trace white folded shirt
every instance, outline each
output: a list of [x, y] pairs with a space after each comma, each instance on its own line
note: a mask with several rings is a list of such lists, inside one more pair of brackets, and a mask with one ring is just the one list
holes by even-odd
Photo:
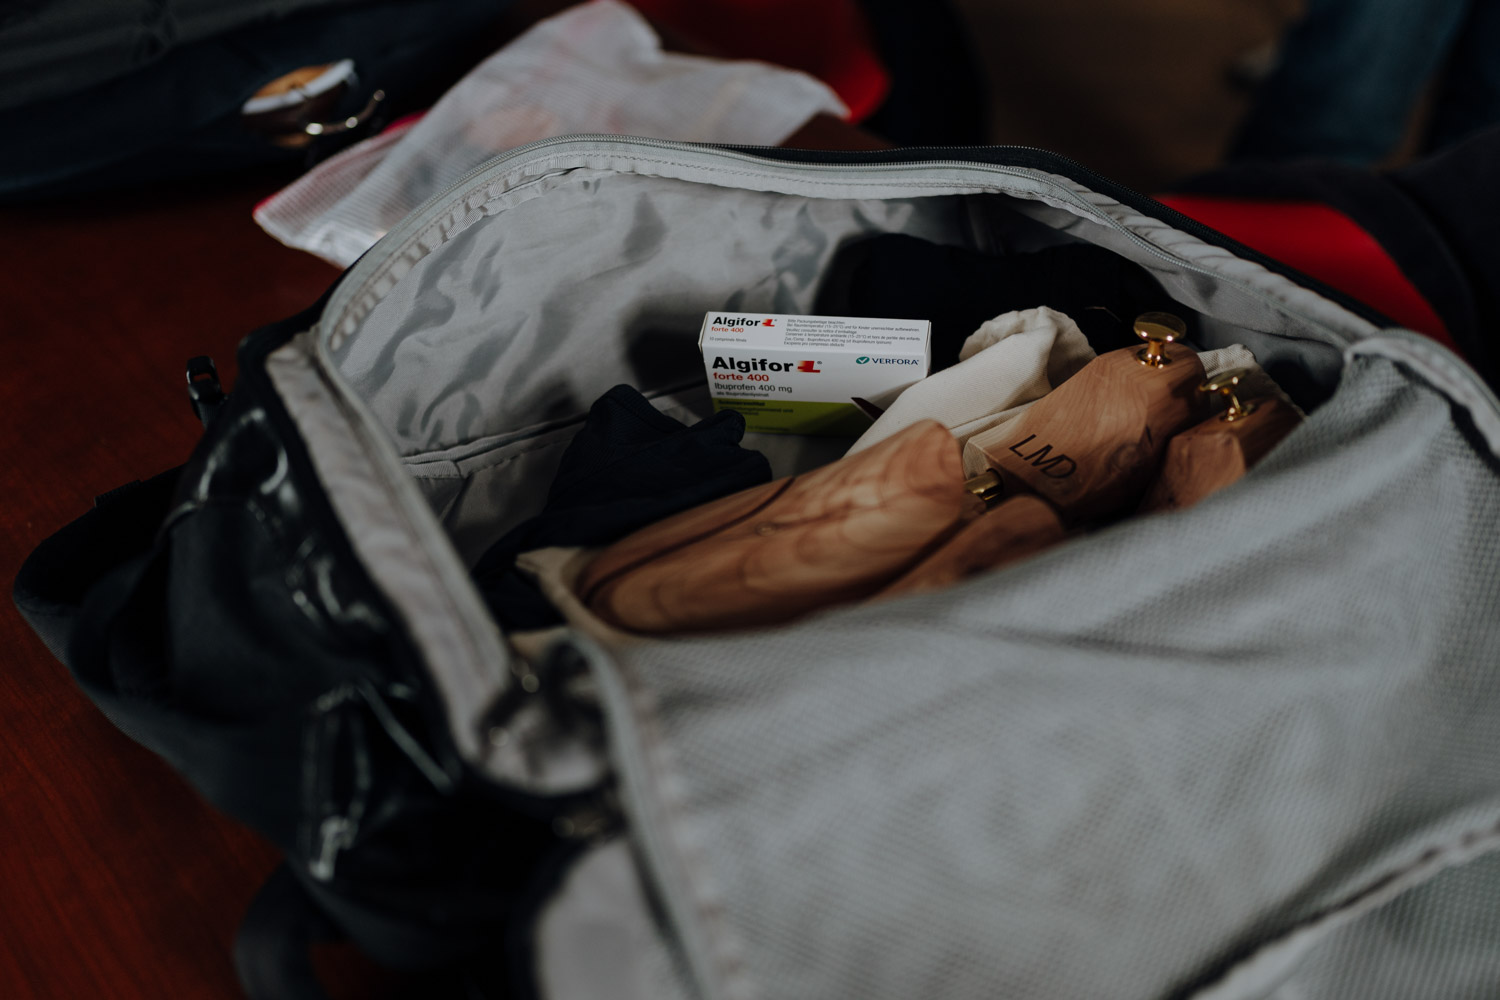
[[963, 343], [959, 364], [938, 372], [905, 390], [851, 447], [850, 454], [869, 447], [919, 421], [934, 418], [949, 428], [962, 443], [973, 435], [1013, 420], [1030, 403], [1047, 394], [1097, 356], [1072, 318], [1046, 307], [1009, 312], [985, 323]]

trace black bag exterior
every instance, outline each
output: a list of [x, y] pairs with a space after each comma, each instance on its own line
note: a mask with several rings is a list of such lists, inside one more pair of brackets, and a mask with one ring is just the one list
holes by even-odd
[[[315, 7], [284, 16], [244, 14], [243, 26], [175, 47], [130, 71], [74, 91], [48, 94], [16, 103], [0, 100], [0, 131], [10, 139], [0, 147], [0, 201], [24, 201], [225, 171], [268, 163], [313, 163], [400, 115], [427, 106], [491, 50], [489, 31], [510, 6], [505, 0], [386, 0]], [[260, 87], [294, 70], [344, 59], [354, 61], [356, 79], [324, 119], [336, 121], [363, 113], [378, 90], [385, 98], [358, 130], [325, 136], [308, 149], [285, 148], [245, 126], [239, 109]], [[34, 57], [18, 50], [0, 43], [0, 72]], [[24, 14], [16, 14], [13, 26], [24, 43]]]
[[286, 854], [285, 871], [273, 878], [247, 918], [238, 949], [243, 982], [252, 997], [313, 996], [305, 939], [337, 931], [388, 965], [401, 968], [451, 967], [483, 948], [491, 957], [465, 971], [492, 980], [530, 965], [493, 961], [497, 942], [525, 951], [529, 916], [581, 845], [553, 835], [553, 819], [580, 806], [580, 797], [539, 800], [508, 793], [469, 775], [449, 741], [440, 708], [391, 609], [354, 558], [261, 365], [265, 354], [316, 320], [315, 309], [255, 333], [241, 346], [239, 383], [185, 466], [101, 496], [95, 509], [43, 542], [28, 559], [15, 582], [16, 605], [89, 696], [121, 730], [165, 759], [217, 807], [265, 835]]

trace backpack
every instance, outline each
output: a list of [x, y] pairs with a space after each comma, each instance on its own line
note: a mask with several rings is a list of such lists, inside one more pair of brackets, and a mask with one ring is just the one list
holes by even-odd
[[[1491, 996], [1500, 977], [1500, 725], [1500, 399], [1455, 354], [1083, 167], [1042, 151], [1005, 147], [832, 154], [585, 136], [543, 141], [496, 158], [407, 216], [306, 312], [246, 337], [233, 394], [200, 393], [208, 430], [184, 467], [114, 493], [34, 551], [16, 582], [16, 603], [102, 711], [225, 810], [276, 842], [287, 861], [251, 909], [238, 949], [250, 996], [318, 996], [304, 957], [307, 938], [340, 933], [389, 965], [433, 970], [434, 994], [655, 998], [1333, 998]], [[691, 420], [708, 406], [695, 339], [704, 310], [840, 313], [837, 251], [887, 231], [993, 252], [1088, 241], [1141, 264], [1190, 315], [1201, 347], [1246, 344], [1309, 418], [1241, 481], [1187, 510], [1131, 519], [947, 590], [823, 612], [785, 625], [609, 645], [573, 627], [538, 655], [520, 656], [480, 600], [467, 570], [490, 543], [535, 511], [590, 401], [617, 382], [634, 382], [663, 412]], [[751, 442], [782, 472], [830, 460], [826, 440], [772, 436]]]

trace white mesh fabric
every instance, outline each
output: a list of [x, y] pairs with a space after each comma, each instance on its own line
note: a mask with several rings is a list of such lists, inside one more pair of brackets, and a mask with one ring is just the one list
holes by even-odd
[[688, 141], [777, 145], [817, 113], [845, 114], [847, 110], [830, 89], [810, 76], [760, 63], [726, 61], [663, 52], [649, 25], [629, 6], [609, 0], [593, 0], [538, 24], [472, 70], [414, 125], [395, 136], [379, 136], [355, 146], [314, 169], [255, 209], [256, 222], [282, 242], [314, 253], [341, 267], [349, 265], [407, 214], [471, 170], [504, 151], [541, 139], [575, 133], [603, 133]]
[[1312, 953], [1271, 996], [1270, 1000], [1408, 1000], [1431, 997], [1446, 1000], [1492, 1000], [1500, 990], [1500, 919], [1500, 857], [1492, 855], [1443, 874], [1362, 921], [1330, 936], [1323, 947]]
[[[1442, 397], [1384, 358], [1353, 361], [1339, 392], [1245, 480], [1187, 511], [1134, 520], [946, 592], [820, 615], [788, 628], [634, 646], [621, 652], [621, 674], [656, 707], [637, 729], [660, 736], [642, 748], [664, 819], [654, 831], [689, 875], [685, 906], [699, 915], [716, 993], [737, 997], [1150, 998], [1191, 995], [1262, 949], [1500, 822], [1500, 488]], [[1422, 990], [1360, 994], [1346, 973], [1395, 940], [1382, 975], [1415, 985], [1439, 963], [1456, 996], [1475, 995], [1496, 959], [1476, 944], [1500, 903], [1479, 902], [1497, 867], [1487, 858], [1442, 875], [1342, 930], [1333, 924], [1276, 998], [1450, 995]], [[1480, 908], [1483, 926], [1435, 944], [1440, 929]]]

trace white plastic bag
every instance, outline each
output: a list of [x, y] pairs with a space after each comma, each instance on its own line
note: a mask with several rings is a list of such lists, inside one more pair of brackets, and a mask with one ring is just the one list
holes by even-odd
[[847, 114], [833, 91], [807, 75], [767, 65], [664, 53], [654, 32], [636, 10], [615, 0], [595, 0], [540, 23], [475, 68], [416, 123], [362, 142], [325, 162], [256, 208], [254, 218], [267, 232], [287, 244], [346, 267], [411, 210], [473, 168], [505, 150], [542, 138], [575, 133], [606, 133], [691, 141], [776, 145], [818, 113]]

